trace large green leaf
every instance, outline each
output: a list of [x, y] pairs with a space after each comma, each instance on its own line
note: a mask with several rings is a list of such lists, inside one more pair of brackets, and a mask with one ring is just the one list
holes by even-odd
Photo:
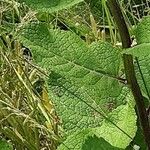
[[76, 133], [69, 135], [71, 136], [68, 136], [66, 140], [59, 146], [57, 150], [82, 150], [82, 147], [85, 142], [85, 141], [89, 136], [93, 136], [94, 135], [92, 131], [92, 129], [86, 129], [81, 131], [75, 132]]
[[85, 130], [77, 132], [69, 136], [68, 136], [67, 140], [62, 143], [58, 148], [57, 150], [121, 150], [120, 148], [114, 147], [102, 138], [99, 138], [95, 136], [92, 130], [93, 129], [85, 129]]
[[49, 72], [49, 77], [48, 81], [49, 93], [51, 98], [54, 102], [56, 107], [57, 112], [62, 120], [66, 130], [72, 132], [81, 129], [91, 127], [96, 127], [100, 125], [104, 115], [110, 112], [115, 108], [120, 105], [126, 102], [127, 95], [129, 90], [125, 87], [117, 80], [120, 63], [120, 57], [119, 50], [111, 46], [111, 44], [105, 43], [94, 43], [89, 46], [77, 36], [72, 32], [56, 30], [49, 30], [45, 25], [41, 24], [35, 24], [35, 23], [27, 26], [21, 30], [18, 37], [20, 38], [24, 45], [28, 47], [32, 50], [34, 58], [39, 65], [44, 68]]
[[[95, 133], [98, 137], [102, 137], [103, 138], [113, 146], [116, 147], [124, 149], [127, 147], [132, 140], [132, 139], [135, 135], [137, 129], [136, 125], [136, 121], [137, 119], [136, 114], [134, 109], [134, 105], [130, 103], [125, 104], [127, 105], [122, 105], [117, 108], [118, 109], [113, 110], [113, 112], [108, 116], [110, 120], [114, 123], [116, 124], [114, 125], [110, 122], [108, 120], [104, 120], [101, 127], [96, 128]], [[132, 100], [129, 96], [128, 100], [131, 102]], [[127, 133], [123, 133], [120, 129], [121, 129]], [[118, 127], [115, 126], [117, 125]]]
[[[127, 104], [122, 106], [120, 106], [111, 113], [108, 115], [113, 122], [120, 128], [127, 133], [124, 133], [106, 119], [107, 120], [104, 120], [101, 127], [87, 129], [80, 131], [74, 133], [67, 137], [67, 139], [59, 146], [58, 150], [105, 150], [114, 150], [125, 149], [129, 144], [132, 140], [132, 139], [135, 135], [137, 127], [136, 126], [136, 116], [134, 108], [134, 105], [130, 103]], [[130, 138], [125, 134], [127, 134], [132, 138]], [[129, 97], [129, 101], [133, 101], [130, 99]], [[93, 135], [97, 135], [97, 137], [95, 136]]]
[[137, 41], [138, 44], [145, 43], [150, 43], [150, 17], [148, 16], [146, 17], [144, 17], [140, 23], [138, 25], [136, 31], [135, 29], [135, 33]]
[[50, 13], [60, 10], [70, 7], [78, 3], [84, 1], [82, 0], [19, 0], [20, 2], [24, 2], [28, 5], [33, 9], [39, 12], [46, 12]]
[[102, 138], [98, 138], [95, 136], [91, 137], [93, 136], [90, 137], [89, 135], [88, 139], [86, 139], [85, 143], [83, 145], [82, 150], [122, 150], [120, 148], [114, 147]]
[[[147, 95], [147, 92], [148, 91], [149, 94], [150, 92], [150, 43], [145, 43], [138, 45], [125, 51], [126, 54], [130, 54], [134, 56], [135, 57], [137, 57], [137, 61], [135, 61], [135, 69], [137, 78], [141, 88], [145, 95]], [[147, 89], [147, 90], [146, 92], [146, 87]], [[144, 78], [144, 80], [142, 79]], [[143, 75], [143, 78], [142, 77]]]

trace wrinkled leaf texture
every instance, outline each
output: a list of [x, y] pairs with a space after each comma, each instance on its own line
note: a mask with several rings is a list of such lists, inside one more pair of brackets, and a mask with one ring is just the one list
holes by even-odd
[[[119, 75], [119, 70], [121, 58], [119, 49], [114, 47], [110, 44], [105, 42], [96, 42], [88, 45], [83, 41], [76, 35], [69, 31], [65, 31], [49, 29], [45, 24], [37, 23], [31, 23], [20, 30], [18, 38], [23, 42], [23, 44], [32, 50], [33, 56], [37, 64], [43, 68], [45, 68], [49, 74], [49, 77], [47, 81], [49, 92], [49, 94], [55, 105], [57, 113], [62, 120], [64, 128], [67, 134], [75, 134], [75, 133], [85, 129], [98, 127], [103, 126], [103, 121], [105, 117], [119, 106], [126, 103], [129, 99], [130, 94], [128, 89], [117, 79]], [[124, 124], [124, 128], [128, 130], [128, 134], [134, 137], [134, 133], [136, 132], [136, 117], [135, 113], [131, 113], [131, 121], [128, 126], [125, 122], [128, 120], [122, 120]], [[112, 145], [117, 147], [124, 148], [130, 143], [131, 139], [126, 137], [121, 145], [112, 141]], [[117, 114], [116, 114], [116, 119], [125, 119]], [[119, 133], [118, 134], [124, 137], [124, 133]], [[131, 106], [131, 110], [134, 112], [134, 108]], [[84, 144], [82, 140], [81, 145]], [[111, 132], [111, 126], [109, 131]], [[103, 138], [105, 139], [105, 134]], [[111, 140], [108, 141], [111, 143]]]

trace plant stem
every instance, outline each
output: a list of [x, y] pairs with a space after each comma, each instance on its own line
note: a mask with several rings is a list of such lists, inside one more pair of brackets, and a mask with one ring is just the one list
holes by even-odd
[[131, 44], [131, 41], [128, 29], [122, 13], [121, 9], [117, 0], [107, 0], [108, 3], [107, 3], [110, 10], [113, 16], [119, 32], [122, 43], [122, 47], [125, 48], [129, 48]]
[[[130, 87], [135, 100], [138, 113], [140, 121], [142, 127], [145, 140], [146, 143], [148, 147], [148, 150], [150, 150], [150, 128], [147, 114], [144, 102], [143, 96], [136, 78], [136, 76], [134, 68], [133, 59], [132, 55], [124, 54], [123, 53], [123, 58], [125, 71], [126, 77], [128, 84]], [[107, 0], [109, 8], [114, 18], [116, 24], [118, 28], [119, 33], [121, 38], [123, 48], [127, 48], [131, 47], [131, 41], [128, 29], [122, 13], [121, 9], [117, 0]]]
[[134, 98], [136, 102], [137, 109], [140, 121], [143, 131], [144, 137], [145, 137], [145, 141], [147, 144], [149, 150], [150, 150], [150, 131], [148, 118], [145, 106], [143, 97], [139, 86], [137, 82], [136, 75], [135, 77], [135, 72], [133, 63], [133, 59], [132, 55], [130, 55], [124, 54], [123, 56], [124, 62], [125, 72], [128, 83], [132, 91]]

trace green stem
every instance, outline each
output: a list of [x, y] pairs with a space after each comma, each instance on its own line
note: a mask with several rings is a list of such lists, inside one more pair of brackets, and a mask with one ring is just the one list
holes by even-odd
[[[144, 102], [143, 96], [136, 78], [136, 76], [134, 68], [133, 59], [132, 55], [130, 55], [124, 54], [123, 57], [125, 72], [127, 81], [129, 86], [131, 90], [135, 100], [138, 113], [140, 121], [142, 127], [145, 140], [149, 150], [150, 150], [150, 130], [148, 118]], [[121, 38], [123, 48], [127, 48], [131, 47], [131, 41], [128, 29], [125, 21], [119, 4], [117, 0], [107, 0], [109, 8], [114, 18], [116, 24], [118, 28], [119, 33]]]

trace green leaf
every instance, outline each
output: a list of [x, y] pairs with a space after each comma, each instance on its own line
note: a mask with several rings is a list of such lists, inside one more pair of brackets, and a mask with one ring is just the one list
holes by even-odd
[[135, 29], [135, 34], [137, 41], [138, 44], [145, 43], [150, 43], [150, 17], [148, 16], [146, 17], [144, 17], [140, 23], [138, 25], [136, 31]]
[[41, 67], [46, 69], [49, 73], [48, 85], [50, 98], [54, 101], [56, 108], [58, 114], [63, 121], [64, 129], [69, 132], [74, 132], [80, 129], [91, 127], [95, 127], [99, 126], [106, 115], [118, 106], [126, 102], [126, 98], [128, 94], [128, 89], [121, 84], [117, 79], [119, 70], [120, 62], [120, 54], [119, 49], [112, 47], [112, 45], [107, 43], [95, 43], [88, 45], [72, 32], [56, 30], [52, 30], [48, 29], [45, 25], [41, 24], [30, 24], [21, 31], [20, 32], [18, 37], [20, 38], [23, 44], [32, 50], [34, 57], [36, 61]]
[[72, 6], [78, 3], [84, 1], [82, 0], [19, 0], [20, 2], [24, 2], [28, 5], [33, 9], [39, 12], [45, 12], [49, 13], [56, 12], [56, 11], [64, 9]]
[[58, 148], [57, 150], [82, 150], [82, 147], [85, 142], [85, 140], [89, 137], [87, 136], [92, 136], [94, 135], [92, 131], [92, 129], [87, 129], [80, 131], [76, 132], [73, 134], [72, 134], [69, 136], [67, 138]]
[[95, 136], [91, 137], [93, 136], [89, 137], [88, 137], [85, 142], [82, 148], [82, 150], [122, 150], [120, 148], [114, 147], [102, 138], [98, 138]]
[[[114, 150], [125, 149], [129, 144], [132, 140], [128, 136], [107, 120], [104, 120], [102, 126], [100, 127], [87, 129], [80, 131], [75, 132], [75, 133], [68, 136], [66, 140], [59, 146], [58, 150], [104, 150], [102, 149]], [[111, 113], [108, 115], [113, 122], [124, 131], [132, 138], [134, 137], [137, 129], [136, 124], [136, 117], [137, 119], [135, 112], [133, 105], [134, 104], [129, 103], [123, 106], [120, 106]], [[130, 97], [129, 100], [130, 102]]]
[[[136, 114], [134, 108], [134, 106], [130, 103], [125, 104], [127, 105], [122, 105], [117, 108], [118, 109], [113, 110], [113, 112], [108, 116], [110, 120], [118, 126], [121, 130], [120, 131], [117, 127], [107, 120], [104, 120], [101, 127], [96, 128], [95, 133], [96, 136], [100, 138], [101, 137], [103, 138], [113, 146], [116, 147], [124, 149], [127, 147], [132, 140], [132, 139], [135, 135], [137, 129], [136, 122], [137, 119]], [[131, 101], [133, 100], [129, 97], [128, 100]], [[121, 131], [122, 130], [126, 132], [126, 134]]]
[[82, 130], [84, 131], [77, 132], [69, 136], [68, 137], [66, 141], [65, 141], [59, 146], [57, 150], [121, 150], [120, 148], [114, 147], [111, 145], [106, 141], [102, 138], [99, 138], [94, 135], [92, 131], [92, 129], [85, 129], [87, 130]]
[[0, 150], [13, 150], [13, 146], [11, 145], [7, 142], [3, 140], [0, 140]]
[[[150, 65], [150, 43], [144, 43], [139, 45], [138, 45], [125, 51], [124, 53], [134, 55], [132, 56], [137, 57], [138, 61], [138, 63], [136, 60], [134, 64], [135, 66], [135, 68], [137, 79], [143, 92], [144, 92], [144, 93], [146, 97], [147, 93], [146, 89], [147, 88], [149, 94], [150, 92]], [[142, 76], [143, 76], [145, 82], [145, 86], [142, 78]], [[140, 73], [140, 69], [142, 71]], [[142, 72], [142, 75], [141, 77], [141, 73]], [[139, 62], [139, 66], [138, 65]], [[138, 67], [140, 66], [140, 68]], [[145, 87], [146, 84], [146, 88]]]

